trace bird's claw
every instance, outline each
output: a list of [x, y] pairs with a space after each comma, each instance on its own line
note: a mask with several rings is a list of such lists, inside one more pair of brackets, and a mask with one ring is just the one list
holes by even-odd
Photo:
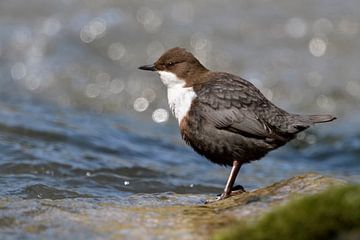
[[218, 195], [217, 194], [217, 198], [213, 200], [208, 200], [204, 203], [207, 204], [219, 201], [230, 197], [231, 196], [237, 195], [242, 193], [246, 192], [242, 185], [238, 185], [233, 187], [231, 192], [224, 192]]

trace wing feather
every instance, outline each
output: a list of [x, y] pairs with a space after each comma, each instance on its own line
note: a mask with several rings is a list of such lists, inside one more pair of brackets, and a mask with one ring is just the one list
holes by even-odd
[[235, 76], [226, 74], [218, 76], [219, 78], [205, 84], [201, 89], [197, 91], [197, 100], [201, 105], [202, 113], [216, 128], [256, 138], [270, 138], [273, 134], [273, 130], [270, 124], [266, 122], [266, 120], [261, 117], [263, 109], [267, 107], [270, 103], [261, 93], [258, 89], [249, 82]]

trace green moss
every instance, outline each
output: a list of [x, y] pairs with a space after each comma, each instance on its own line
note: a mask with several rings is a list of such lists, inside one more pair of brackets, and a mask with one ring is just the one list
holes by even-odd
[[216, 240], [244, 239], [249, 240], [306, 240], [337, 239], [352, 231], [360, 229], [360, 186], [344, 186], [330, 189], [318, 194], [301, 198], [292, 201], [286, 205], [275, 209], [260, 219], [257, 223], [253, 224], [242, 222], [214, 236]]

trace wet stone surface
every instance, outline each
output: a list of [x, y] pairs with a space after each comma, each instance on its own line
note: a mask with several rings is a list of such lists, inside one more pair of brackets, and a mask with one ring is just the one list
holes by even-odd
[[130, 196], [124, 201], [119, 202], [110, 200], [106, 201], [89, 198], [45, 199], [38, 199], [2, 198], [0, 202], [0, 239], [21, 239], [25, 237], [29, 239], [48, 238], [66, 239], [70, 237], [80, 239], [118, 239], [122, 238], [133, 239], [208, 239], [211, 234], [234, 221], [234, 220], [247, 219], [253, 220], [264, 213], [296, 196], [312, 194], [322, 191], [330, 186], [345, 184], [343, 180], [323, 176], [315, 174], [306, 174], [275, 183], [269, 186], [235, 196], [225, 200], [205, 205], [204, 200], [216, 197], [212, 195], [172, 194], [137, 194]]

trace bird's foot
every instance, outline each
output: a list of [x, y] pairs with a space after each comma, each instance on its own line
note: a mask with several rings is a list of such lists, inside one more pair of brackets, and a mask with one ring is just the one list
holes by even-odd
[[227, 194], [224, 192], [220, 194], [216, 195], [219, 197], [223, 196], [224, 194], [224, 197], [218, 200], [224, 199], [233, 195], [236, 195], [241, 193], [246, 192], [243, 186], [239, 185], [235, 185], [237, 186], [232, 187], [231, 192], [228, 194]]
[[235, 194], [234, 195], [238, 194], [237, 192], [241, 193], [246, 192], [243, 186], [241, 185], [237, 185], [233, 187], [232, 186], [231, 193]]
[[233, 187], [229, 193], [225, 192], [222, 193], [217, 195], [217, 198], [213, 200], [208, 200], [204, 203], [206, 204], [215, 202], [228, 198], [228, 197], [240, 194], [246, 192], [243, 186], [239, 185], [237, 185]]

